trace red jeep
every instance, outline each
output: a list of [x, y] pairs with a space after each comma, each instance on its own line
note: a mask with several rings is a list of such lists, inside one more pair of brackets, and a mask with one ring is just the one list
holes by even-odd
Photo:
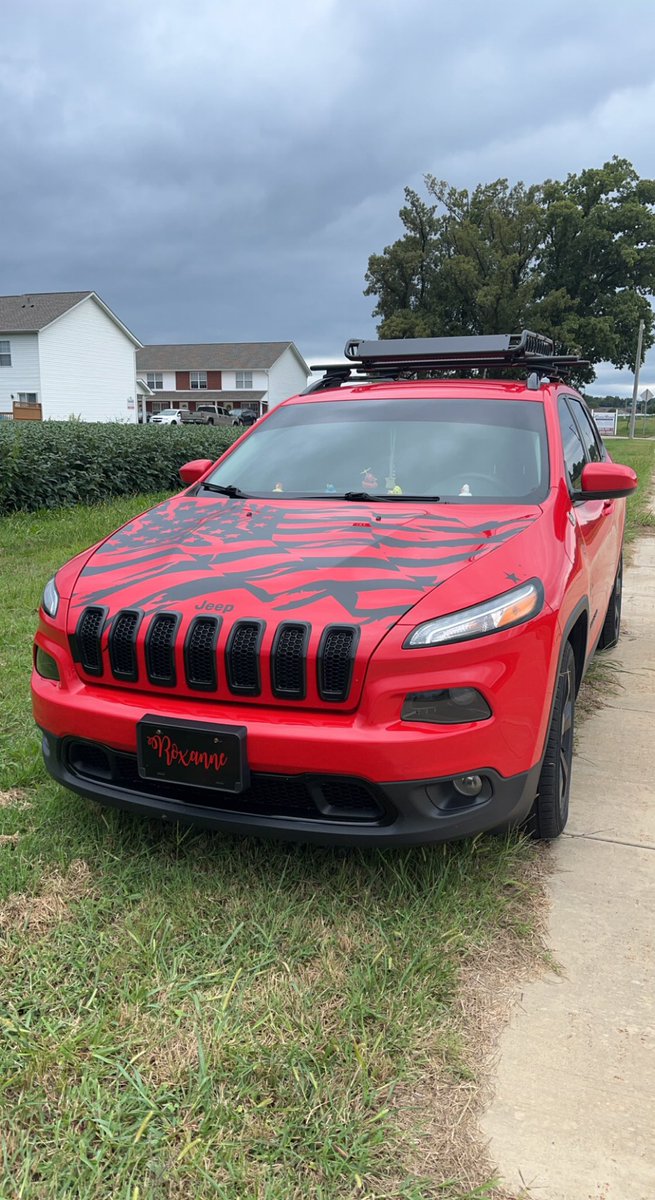
[[66, 787], [106, 804], [175, 821], [305, 840], [379, 844], [431, 842], [521, 824], [543, 839], [557, 837], [567, 820], [576, 694], [593, 651], [613, 645], [619, 636], [625, 496], [637, 486], [634, 471], [611, 462], [581, 396], [563, 380], [578, 360], [558, 355], [548, 338], [524, 335], [347, 343], [345, 365], [274, 409], [217, 460], [188, 463], [180, 472], [187, 490], [136, 518], [62, 567], [45, 588], [35, 646], [33, 696], [47, 770]]

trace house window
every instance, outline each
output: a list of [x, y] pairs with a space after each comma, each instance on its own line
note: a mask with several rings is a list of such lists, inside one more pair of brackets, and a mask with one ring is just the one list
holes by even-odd
[[10, 342], [7, 340], [0, 340], [0, 367], [11, 367], [11, 359]]
[[191, 389], [207, 389], [207, 371], [190, 371], [190, 385]]
[[153, 390], [163, 390], [163, 374], [159, 372], [148, 372], [146, 378], [147, 387]]
[[37, 393], [29, 392], [24, 392], [22, 393], [18, 393], [18, 401], [19, 405], [37, 405]]
[[235, 382], [236, 389], [246, 389], [251, 390], [253, 387], [253, 371], [236, 371], [236, 384]]

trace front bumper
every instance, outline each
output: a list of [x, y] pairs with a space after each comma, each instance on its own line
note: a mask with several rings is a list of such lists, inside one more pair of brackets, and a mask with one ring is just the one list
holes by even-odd
[[474, 768], [485, 780], [484, 794], [477, 801], [458, 795], [450, 778], [426, 779], [374, 783], [362, 778], [340, 775], [288, 775], [254, 772], [249, 790], [239, 795], [149, 781], [139, 778], [135, 756], [93, 742], [59, 737], [43, 730], [43, 755], [48, 772], [63, 786], [98, 803], [169, 821], [185, 823], [224, 831], [327, 844], [376, 845], [412, 845], [451, 840], [520, 824], [528, 815], [536, 792], [540, 766], [506, 779], [491, 768]]

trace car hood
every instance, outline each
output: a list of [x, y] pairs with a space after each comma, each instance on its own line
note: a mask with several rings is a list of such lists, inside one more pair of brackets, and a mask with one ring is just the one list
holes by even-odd
[[138, 608], [147, 614], [165, 609], [193, 616], [200, 610], [271, 621], [295, 618], [317, 623], [350, 622], [381, 635], [433, 589], [474, 561], [503, 545], [541, 515], [539, 507], [502, 506], [492, 519], [487, 508], [456, 506], [427, 509], [419, 504], [345, 504], [341, 502], [240, 500], [182, 495], [149, 510], [107, 538], [88, 559], [71, 594], [71, 618], [88, 605], [106, 606], [109, 616], [120, 608]]

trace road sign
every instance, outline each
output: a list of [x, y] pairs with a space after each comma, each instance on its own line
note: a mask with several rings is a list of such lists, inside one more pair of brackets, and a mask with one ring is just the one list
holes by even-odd
[[615, 436], [617, 428], [617, 410], [594, 409], [593, 412], [594, 419], [601, 436]]

